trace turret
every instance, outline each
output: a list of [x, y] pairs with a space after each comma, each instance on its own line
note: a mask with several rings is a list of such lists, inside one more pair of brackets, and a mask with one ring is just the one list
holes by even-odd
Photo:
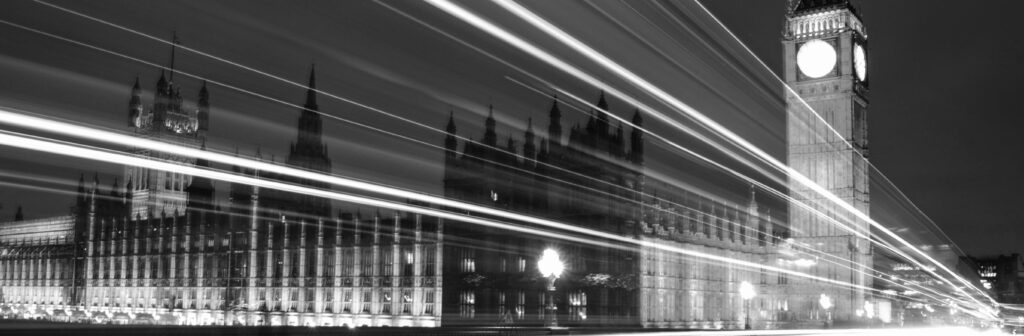
[[557, 145], [562, 145], [562, 136], [561, 113], [559, 106], [559, 101], [557, 95], [553, 96], [553, 100], [551, 108], [549, 112], [548, 140]]
[[457, 130], [454, 119], [454, 112], [453, 109], [450, 113], [449, 119], [447, 123], [446, 128], [445, 146], [446, 152], [445, 154], [446, 162], [454, 159], [457, 157], [458, 145], [458, 141], [456, 135]]
[[532, 125], [532, 117], [528, 121], [527, 129], [525, 132], [524, 136], [523, 155], [525, 159], [523, 163], [529, 167], [533, 167], [533, 162], [531, 161], [535, 159], [536, 151], [536, 147], [534, 143], [535, 136]]
[[608, 103], [607, 103], [604, 92], [602, 91], [596, 106], [601, 111], [595, 111], [597, 115], [596, 131], [597, 131], [600, 137], [604, 137], [608, 132], [610, 124], [608, 115], [609, 111]]
[[493, 114], [493, 105], [489, 105], [489, 110], [487, 118], [485, 120], [485, 131], [483, 139], [483, 144], [490, 147], [496, 147], [497, 137], [495, 130], [496, 123]]
[[643, 133], [642, 126], [643, 122], [642, 117], [638, 109], [636, 109], [632, 118], [632, 123], [635, 127], [631, 131], [631, 138], [630, 143], [631, 149], [629, 154], [631, 163], [632, 162], [641, 166], [644, 162], [644, 154]]
[[310, 71], [305, 103], [299, 119], [298, 130], [299, 133], [297, 142], [294, 147], [307, 151], [311, 154], [322, 152], [322, 143], [321, 139], [322, 131], [322, 122], [321, 117], [318, 112], [315, 69], [315, 64]]
[[166, 118], [167, 111], [169, 108], [171, 96], [170, 85], [165, 76], [165, 71], [161, 70], [161, 73], [156, 85], [156, 91], [154, 92], [153, 123], [157, 128], [162, 127]]
[[141, 98], [141, 87], [137, 76], [131, 91], [131, 95], [128, 106], [129, 127], [136, 127], [141, 126], [140, 120], [143, 110], [143, 104]]

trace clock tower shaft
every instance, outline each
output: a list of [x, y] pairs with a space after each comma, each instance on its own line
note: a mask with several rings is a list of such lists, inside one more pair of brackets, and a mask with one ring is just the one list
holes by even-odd
[[[867, 126], [868, 87], [866, 80], [866, 59], [854, 55], [866, 49], [867, 34], [858, 14], [847, 0], [793, 0], [790, 4], [782, 39], [784, 54], [784, 78], [786, 82], [788, 165], [866, 215], [870, 208]], [[849, 229], [871, 236], [869, 225], [816, 192], [790, 178], [789, 189], [794, 201], [789, 210], [790, 234], [794, 241], [793, 249], [803, 258], [824, 255], [815, 265], [797, 269], [815, 276], [854, 284], [849, 288], [825, 282], [795, 279], [787, 290], [791, 298], [790, 307], [808, 307], [817, 311], [820, 295], [825, 294], [833, 298], [834, 320], [851, 320], [868, 299], [864, 287], [871, 287], [872, 258], [870, 245], [867, 239], [857, 237]], [[836, 221], [845, 225], [849, 230], [838, 226]], [[812, 313], [804, 316], [826, 316]]]

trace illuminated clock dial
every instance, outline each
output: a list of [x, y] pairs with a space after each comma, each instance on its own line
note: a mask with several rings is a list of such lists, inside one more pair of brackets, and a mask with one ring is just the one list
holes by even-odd
[[837, 60], [837, 55], [835, 50], [832, 45], [824, 41], [815, 39], [807, 42], [800, 46], [797, 56], [797, 64], [801, 72], [806, 76], [812, 78], [820, 78], [831, 72], [835, 65]]
[[857, 44], [854, 48], [853, 58], [854, 64], [854, 69], [857, 76], [860, 81], [865, 81], [867, 73], [866, 59], [865, 52], [863, 46]]

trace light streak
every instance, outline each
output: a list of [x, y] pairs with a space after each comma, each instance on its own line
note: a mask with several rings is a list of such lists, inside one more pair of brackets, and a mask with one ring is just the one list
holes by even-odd
[[[199, 53], [212, 57], [216, 59], [229, 62], [234, 65], [241, 67], [248, 70], [254, 71], [273, 78], [285, 81], [290, 83], [301, 87], [302, 85], [294, 82], [290, 82], [279, 77], [276, 77], [272, 75], [261, 72], [257, 70], [246, 67], [239, 64], [234, 64], [234, 62], [221, 58], [211, 55], [203, 53], [197, 50], [189, 50]], [[43, 4], [63, 10], [67, 10], [54, 5], [52, 5], [42, 1], [36, 1]], [[353, 103], [358, 104], [357, 102], [354, 102], [341, 97], [334, 97]], [[149, 38], [158, 39], [154, 37], [142, 34], [143, 35]], [[103, 22], [106, 24], [115, 26], [117, 25]], [[433, 129], [431, 127], [423, 125], [425, 127]], [[328, 95], [331, 93], [322, 92]], [[374, 109], [367, 107], [363, 107], [369, 109]], [[770, 190], [767, 187], [766, 190]], [[910, 259], [915, 262], [917, 261]], [[411, 140], [418, 141], [413, 139]], [[136, 34], [140, 34], [142, 33], [138, 33]], [[120, 26], [117, 27], [121, 28]], [[776, 191], [771, 190], [774, 192]], [[938, 265], [942, 266], [941, 264]], [[650, 132], [647, 133], [650, 134]], [[504, 151], [505, 150], [499, 150]], [[399, 118], [401, 117], [396, 117]]]
[[[968, 286], [975, 287], [947, 267], [872, 219], [864, 213], [794, 169], [784, 164], [726, 128], [679, 100], [638, 76], [516, 3], [505, 0], [493, 0], [496, 4], [595, 62], [678, 110], [712, 130], [751, 154], [786, 174], [800, 184], [810, 189], [899, 242], [945, 271]], [[627, 95], [603, 83], [547, 53], [457, 5], [445, 0], [427, 0], [427, 2], [444, 11], [505, 41], [550, 64], [587, 82], [603, 87], [608, 92], [621, 98]], [[985, 305], [956, 286], [947, 277], [939, 276], [939, 278], [982, 306]], [[644, 110], [650, 115], [671, 124], [668, 117], [655, 110]], [[841, 226], [852, 233], [867, 231]], [[921, 264], [916, 259], [910, 258], [911, 262]]]
[[[117, 56], [162, 69], [169, 70], [167, 67], [154, 63], [105, 49], [39, 30], [6, 21], [0, 20], [1, 23], [74, 44]], [[175, 72], [185, 76], [207, 81], [211, 84], [221, 86], [281, 104], [303, 110], [304, 107], [281, 100], [234, 86], [209, 78], [176, 69]], [[448, 151], [443, 147], [374, 127], [324, 113], [316, 112], [323, 116], [396, 137], [426, 146]], [[601, 183], [607, 184], [617, 188], [624, 189], [624, 187], [559, 167], [527, 158], [513, 152], [509, 152], [502, 148], [487, 146], [492, 149], [538, 163], [562, 171]], [[546, 177], [551, 180], [609, 195], [630, 202], [634, 201], [585, 185], [576, 184], [568, 181]], [[331, 94], [326, 95], [390, 116], [405, 120], [405, 119], [375, 108], [348, 100]], [[538, 173], [515, 167], [511, 167], [504, 164], [483, 158], [479, 159], [535, 175]], [[434, 130], [438, 130], [428, 126], [418, 123], [413, 124]], [[643, 202], [635, 202], [642, 206], [651, 207]], [[31, 124], [20, 124], [25, 127], [36, 127]], [[466, 141], [472, 140], [456, 135], [457, 137]], [[135, 146], [128, 143], [120, 143], [127, 146]], [[711, 218], [721, 218], [712, 214]], [[234, 65], [242, 66], [233, 62], [228, 62]], [[147, 37], [157, 39], [148, 35], [142, 34]], [[103, 139], [94, 138], [92, 139], [103, 141]], [[726, 223], [731, 221], [722, 218]], [[275, 76], [270, 76], [277, 79], [282, 79]], [[665, 210], [653, 208], [659, 211]], [[264, 73], [258, 72], [265, 75], [271, 75]], [[118, 28], [128, 29], [119, 26]], [[160, 41], [170, 44], [170, 42]]]
[[[798, 99], [798, 100], [811, 114], [817, 118], [850, 149], [854, 149], [853, 144], [848, 141], [830, 124], [815, 110], [791, 87], [784, 82], [782, 78], [778, 77], [764, 61], [762, 60], [709, 10], [702, 4], [700, 0], [693, 1], [704, 10], [706, 14], [714, 20], [741, 46], [761, 64], [788, 92]], [[868, 166], [874, 170], [884, 181], [888, 187], [889, 186], [898, 193], [901, 199], [906, 201], [913, 209], [918, 214], [924, 217], [931, 228], [939, 232], [949, 243], [953, 240], [925, 213], [899, 188], [879, 169], [868, 160], [864, 159]], [[978, 288], [965, 279], [960, 276], [937, 261], [925, 255], [926, 258], [940, 266], [944, 270], [952, 275], [969, 288], [973, 289], [989, 300], [993, 304], [1000, 304], [982, 290]], [[964, 252], [957, 247], [958, 252], [962, 256], [967, 256]], [[921, 251], [916, 251], [923, 255]]]
[[[492, 54], [400, 10], [380, 1], [375, 1], [379, 4], [430, 29], [490, 58], [522, 73], [533, 79], [553, 88], [563, 95], [571, 97], [580, 102], [630, 126], [635, 127], [631, 122], [602, 110], [598, 109], [584, 99], [574, 96], [567, 91], [559, 89], [552, 84], [531, 73]], [[802, 207], [814, 213], [838, 226], [844, 225], [835, 219], [822, 213], [817, 209], [801, 202], [793, 202], [792, 198], [758, 181], [754, 180], [709, 159], [693, 152], [686, 148], [668, 140], [655, 133], [643, 128], [636, 128], [656, 138], [681, 151], [703, 160], [711, 165], [731, 173], [748, 182], [771, 192], [775, 195], [788, 200], [795, 205]], [[704, 137], [701, 133], [692, 132], [684, 125], [669, 121], [665, 121], [709, 143], [714, 143], [711, 139]], [[879, 245], [909, 259], [909, 257], [894, 247], [885, 242], [877, 241]], [[644, 110], [651, 110], [651, 108], [629, 97], [619, 97]], [[848, 262], [871, 269], [862, 264], [829, 254], [825, 254]], [[754, 166], [738, 156], [733, 155], [734, 159], [745, 163], [749, 166]], [[713, 144], [716, 148], [726, 151], [722, 145]], [[526, 87], [530, 87], [514, 79], [508, 78]], [[604, 90], [615, 91], [605, 85]], [[772, 176], [766, 172], [762, 171], [762, 175]], [[874, 241], [871, 237], [863, 236], [861, 237]], [[846, 265], [840, 265], [847, 268], [851, 268]], [[857, 270], [857, 272], [864, 273], [863, 271]], [[855, 236], [860, 233], [854, 232]]]
[[[174, 43], [118, 24], [40, 0], [36, 0], [35, 2], [84, 18], [134, 34], [169, 45], [173, 44], [179, 48], [235, 66], [298, 87], [308, 88], [304, 84], [292, 81], [265, 71], [250, 67], [238, 62], [233, 61], [196, 49]], [[330, 98], [336, 99], [378, 113], [437, 132], [447, 134], [445, 131], [395, 115], [379, 109], [318, 89], [312, 89]], [[318, 114], [341, 121], [393, 136], [426, 146], [447, 151], [447, 149], [442, 147], [366, 125], [317, 111]], [[591, 180], [625, 190], [624, 187], [559, 167], [540, 162], [513, 152], [508, 152], [504, 148], [487, 146], [500, 152], [516, 156], [526, 160], [534, 161], [537, 163]], [[251, 92], [216, 81], [188, 73], [182, 73], [187, 76], [206, 80], [214, 84], [223, 86], [289, 106], [300, 108], [300, 106]], [[643, 202], [638, 202], [585, 185], [576, 184], [560, 179], [553, 179], [549, 179], [611, 196], [627, 202], [635, 202], [644, 207], [651, 207]], [[666, 139], [639, 127], [624, 119], [609, 113], [601, 111], [624, 123], [669, 143], [679, 149], [684, 150], [693, 155], [700, 156]], [[535, 77], [524, 70], [499, 59], [495, 56], [470, 45], [466, 42], [459, 40], [464, 44], [498, 60], [530, 76]], [[516, 167], [510, 167], [497, 161], [493, 163], [531, 174], [537, 175], [537, 173]], [[775, 194], [782, 195], [782, 194], [756, 181], [748, 179], [765, 190], [770, 190]], [[386, 4], [378, 2], [388, 8], [414, 20], [418, 20]], [[699, 137], [708, 142], [713, 141], [686, 128], [687, 132]], [[128, 58], [154, 66], [164, 68], [159, 65], [128, 57]], [[737, 158], [746, 165], [752, 166], [754, 165], [741, 158]], [[456, 137], [466, 141], [471, 140], [455, 134]], [[576, 98], [595, 109], [597, 108], [581, 99]], [[720, 218], [712, 213], [711, 218], [715, 219]], [[755, 228], [751, 228], [754, 233], [760, 232]], [[452, 35], [443, 33], [451, 38], [456, 39]], [[723, 165], [715, 165], [720, 168], [725, 169]], [[755, 236], [749, 235], [747, 236], [757, 240]], [[479, 158], [485, 161], [492, 161], [485, 158]], [[721, 218], [727, 222], [732, 222], [725, 218]], [[768, 173], [762, 171], [767, 177]], [[665, 211], [660, 209], [654, 209], [658, 211]], [[856, 263], [849, 260], [845, 262]], [[715, 146], [721, 148], [720, 144]], [[618, 164], [622, 163], [609, 161]], [[702, 157], [706, 161], [712, 162]], [[126, 55], [117, 55], [124, 57]], [[702, 211], [694, 210], [702, 213]]]
[[[134, 138], [133, 143], [153, 150], [183, 156], [201, 158], [226, 164], [235, 165], [333, 184], [390, 196], [420, 201], [542, 226], [628, 244], [650, 248], [757, 269], [763, 269], [832, 284], [874, 291], [869, 287], [762, 264], [626, 237], [558, 222], [475, 205], [389, 187], [270, 164], [262, 161], [252, 160], [144, 139]], [[419, 213], [432, 216], [555, 238], [591, 243], [592, 239], [500, 223], [475, 217], [377, 199], [237, 175], [175, 163], [121, 154], [62, 143], [51, 139], [42, 140], [6, 131], [0, 131], [0, 144], [21, 148], [81, 158], [141, 167], [164, 171], [173, 171], [188, 175], [205, 177], [229, 182], [240, 183], [354, 203]], [[83, 137], [100, 135], [114, 140], [133, 137], [72, 125], [51, 122], [49, 126], [83, 132]], [[23, 119], [40, 119], [0, 110], [0, 120]]]

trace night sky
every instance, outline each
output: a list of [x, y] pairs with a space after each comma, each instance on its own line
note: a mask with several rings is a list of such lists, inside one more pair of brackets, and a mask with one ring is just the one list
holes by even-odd
[[[987, 1], [982, 5], [961, 2], [900, 0], [896, 1], [857, 1], [869, 33], [871, 86], [869, 116], [870, 160], [968, 254], [982, 255], [1024, 251], [1024, 173], [1024, 158], [1014, 149], [1021, 144], [1020, 128], [1024, 121], [1019, 99], [1022, 87], [1018, 80], [1024, 76], [1024, 42], [1016, 13], [1024, 9], [1024, 3], [1017, 1]], [[781, 34], [783, 1], [714, 0], [703, 3], [778, 74], [782, 69]]]
[[[520, 142], [528, 117], [540, 133], [545, 128], [551, 93], [508, 63], [594, 102], [600, 90], [558, 72], [422, 3], [384, 2], [499, 57], [508, 64], [483, 55], [374, 1], [314, 2], [111, 1], [54, 3], [167, 40], [175, 30], [183, 44], [304, 84], [312, 63], [316, 63], [319, 88], [396, 114], [421, 124], [441, 129], [453, 109], [460, 134], [478, 138], [488, 104], [494, 104], [501, 144], [510, 133]], [[870, 39], [870, 115], [871, 161], [970, 255], [1021, 252], [1022, 194], [1024, 162], [1015, 151], [1017, 129], [1024, 118], [1013, 100], [1020, 95], [1016, 79], [1024, 76], [1024, 48], [1015, 16], [1024, 5], [1011, 1], [939, 6], [936, 1], [874, 1], [861, 4]], [[0, 104], [117, 130], [125, 130], [129, 87], [138, 75], [148, 104], [159, 72], [157, 68], [0, 24]], [[699, 109], [721, 111], [713, 117], [777, 157], [783, 157], [784, 115], [749, 112], [756, 109], [779, 110], [781, 99], [744, 93], [744, 85], [732, 85], [710, 72], [703, 86], [679, 79], [683, 71], [643, 57], [643, 46], [609, 24], [606, 15], [628, 13], [624, 6], [598, 0], [598, 4], [528, 2], [528, 7], [542, 13], [659, 84], [671, 86], [674, 93]], [[424, 144], [441, 145], [443, 135], [320, 95], [320, 111], [399, 134], [423, 143], [407, 141], [327, 118], [325, 128], [335, 172], [433, 193], [439, 193], [441, 150]], [[7, 220], [20, 203], [30, 219], [65, 212], [72, 198], [54, 191], [71, 191], [80, 173], [98, 171], [104, 187], [120, 174], [121, 167], [0, 148], [0, 218]], [[258, 147], [263, 155], [282, 161], [293, 138], [297, 108], [213, 85], [210, 149], [251, 155]], [[0, 20], [34, 28], [166, 66], [170, 47], [30, 1], [0, 3]], [[782, 65], [780, 36], [785, 1], [717, 0], [704, 4], [777, 74]], [[187, 52], [178, 52], [174, 67], [301, 106], [305, 90]], [[649, 170], [675, 173], [682, 164], [663, 149], [652, 148]], [[469, 2], [465, 4], [528, 38], [538, 37], [491, 7]], [[178, 73], [176, 80], [188, 105], [193, 103], [201, 81]], [[611, 110], [622, 118], [631, 115], [633, 108], [612, 97]], [[563, 106], [567, 126], [585, 119], [583, 112]], [[642, 29], [668, 51], [687, 51]], [[680, 67], [695, 70], [697, 62], [684, 60]], [[703, 188], [718, 194], [713, 178]], [[547, 40], [542, 46], [566, 55]], [[668, 133], [670, 129], [652, 124], [653, 130]], [[540, 89], [537, 93], [518, 82]]]

